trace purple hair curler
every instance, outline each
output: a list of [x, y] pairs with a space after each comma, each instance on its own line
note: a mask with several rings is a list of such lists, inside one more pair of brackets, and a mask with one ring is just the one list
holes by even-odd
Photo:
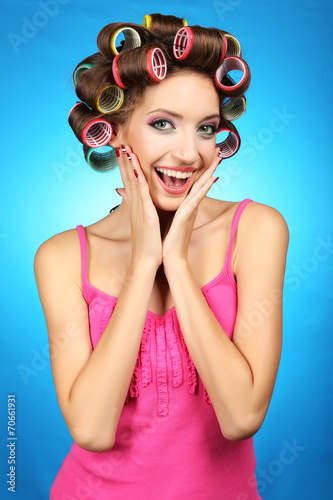
[[[233, 129], [224, 127], [219, 129], [216, 137], [217, 140], [216, 147], [220, 147], [221, 149], [220, 157], [224, 159], [232, 157], [238, 150], [240, 146], [240, 138], [235, 128]], [[228, 136], [220, 142], [218, 142], [218, 134], [222, 132], [228, 132]]]
[[[248, 80], [248, 67], [244, 60], [239, 58], [235, 56], [231, 56], [225, 58], [216, 71], [215, 75], [215, 79], [216, 83], [221, 90], [227, 95], [233, 95], [236, 90], [237, 94], [243, 86], [242, 93], [247, 89], [245, 87]], [[226, 85], [222, 83], [223, 78], [231, 71], [236, 70], [242, 71], [243, 75], [241, 79], [238, 83], [234, 83], [234, 85]], [[233, 81], [229, 76], [229, 80], [232, 82]]]

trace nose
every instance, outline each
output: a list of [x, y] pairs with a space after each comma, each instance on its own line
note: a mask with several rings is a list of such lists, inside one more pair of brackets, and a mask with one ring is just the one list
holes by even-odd
[[176, 158], [178, 162], [186, 164], [192, 164], [196, 162], [199, 156], [197, 141], [194, 133], [190, 131], [189, 132], [185, 132], [181, 134], [177, 137], [177, 141], [174, 145], [173, 152], [174, 157]]

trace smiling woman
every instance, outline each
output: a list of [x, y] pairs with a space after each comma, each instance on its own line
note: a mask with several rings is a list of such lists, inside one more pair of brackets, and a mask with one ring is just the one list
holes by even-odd
[[[219, 163], [237, 152], [241, 141], [232, 122], [246, 110], [244, 94], [251, 78], [238, 41], [231, 34], [215, 28], [189, 27], [184, 19], [156, 14], [146, 16], [142, 25], [114, 23], [104, 27], [97, 39], [100, 52], [79, 63], [73, 75], [77, 93], [83, 102], [72, 109], [68, 120], [77, 136], [83, 143], [86, 159], [97, 170], [112, 170], [118, 163], [124, 186], [118, 190], [123, 202], [101, 221], [56, 235], [40, 247], [35, 258], [35, 274], [48, 328], [51, 351], [67, 325], [75, 325], [75, 336], [69, 335], [65, 346], [51, 361], [58, 402], [74, 443], [52, 485], [50, 500], [63, 498], [126, 499], [259, 499], [255, 475], [256, 464], [252, 437], [263, 423], [272, 395], [280, 359], [282, 332], [282, 293], [289, 231], [282, 216], [273, 208], [247, 199], [240, 202], [219, 201], [206, 195], [217, 178], [213, 175]], [[255, 327], [244, 328], [260, 303], [270, 312], [261, 316]], [[215, 144], [218, 130], [229, 133], [223, 143]], [[239, 70], [243, 74], [236, 83], [227, 73]], [[99, 153], [107, 139], [110, 152]]]
[[130, 147], [129, 152], [134, 151], [140, 162], [154, 205], [161, 210], [174, 211], [178, 209], [179, 204], [186, 196], [195, 182], [211, 164], [216, 156], [216, 147], [215, 138], [220, 122], [220, 107], [219, 96], [211, 79], [204, 75], [192, 72], [179, 71], [175, 75], [168, 77], [157, 85], [149, 87], [145, 92], [144, 97], [132, 112], [125, 124], [119, 124], [110, 145], [126, 144]]

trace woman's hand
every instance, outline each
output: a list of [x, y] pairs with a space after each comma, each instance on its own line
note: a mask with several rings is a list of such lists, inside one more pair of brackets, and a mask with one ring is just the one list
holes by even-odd
[[169, 228], [167, 228], [163, 242], [163, 263], [165, 272], [169, 268], [175, 267], [178, 262], [187, 262], [189, 244], [194, 224], [200, 203], [203, 199], [217, 178], [212, 176], [216, 168], [221, 161], [220, 157], [216, 156], [210, 166], [193, 185], [189, 193], [185, 199], [180, 205], [176, 212]]
[[162, 262], [162, 246], [158, 214], [150, 196], [149, 188], [141, 168], [140, 162], [129, 146], [123, 146], [119, 151], [118, 162], [121, 175], [125, 187], [116, 191], [122, 196], [126, 203], [129, 211], [132, 239], [132, 263], [138, 265], [150, 263], [158, 268]]

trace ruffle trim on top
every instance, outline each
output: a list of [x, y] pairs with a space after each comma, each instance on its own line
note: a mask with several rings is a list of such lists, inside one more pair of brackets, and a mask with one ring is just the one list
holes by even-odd
[[[167, 416], [169, 412], [169, 401], [168, 378], [170, 375], [168, 371], [167, 356], [170, 356], [172, 372], [171, 375], [171, 383], [174, 388], [181, 386], [184, 380], [184, 371], [186, 372], [187, 388], [189, 393], [193, 395], [197, 393], [198, 387], [198, 374], [190, 355], [181, 331], [177, 317], [175, 313], [167, 316], [161, 321], [148, 316], [147, 317], [142, 336], [141, 344], [133, 374], [125, 404], [129, 404], [131, 398], [139, 397], [140, 387], [145, 388], [153, 381], [151, 357], [152, 343], [152, 336], [155, 332], [156, 358], [157, 413], [158, 416]], [[204, 401], [208, 404], [212, 404], [205, 388], [204, 389]]]

